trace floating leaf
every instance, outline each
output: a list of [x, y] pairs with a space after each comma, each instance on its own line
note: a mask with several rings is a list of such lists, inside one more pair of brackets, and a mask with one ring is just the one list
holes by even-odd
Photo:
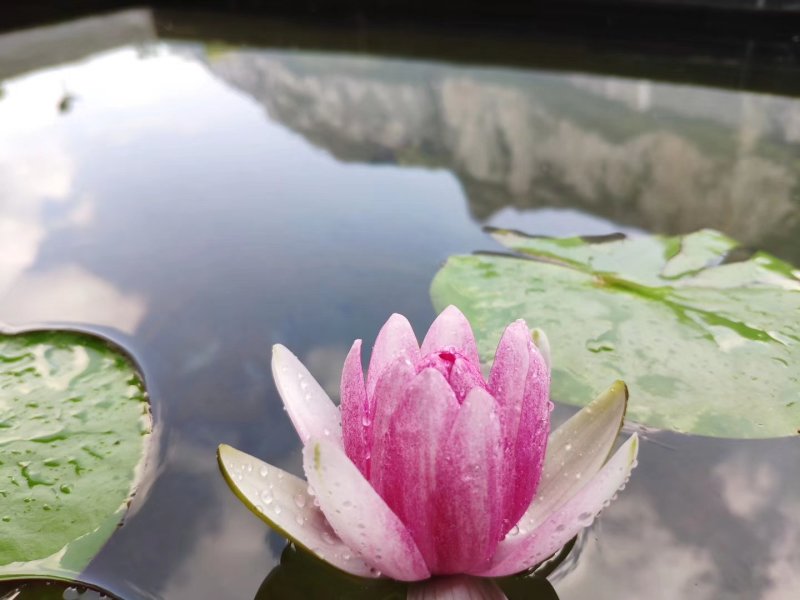
[[506, 322], [521, 317], [546, 331], [553, 345], [553, 398], [569, 404], [585, 404], [612, 381], [623, 378], [631, 390], [628, 418], [650, 426], [719, 437], [760, 438], [800, 434], [800, 271], [766, 253], [756, 253], [745, 260], [736, 242], [715, 231], [705, 230], [681, 237], [659, 237], [591, 239], [530, 237], [512, 231], [492, 230], [494, 237], [516, 255], [452, 256], [434, 279], [430, 293], [437, 310], [454, 303], [468, 316], [478, 336], [482, 360], [488, 361]]
[[122, 520], [140, 474], [151, 427], [149, 406], [143, 382], [130, 358], [106, 342], [88, 335], [66, 331], [39, 331], [12, 335], [0, 334], [0, 580], [16, 578], [75, 578], [94, 557]]

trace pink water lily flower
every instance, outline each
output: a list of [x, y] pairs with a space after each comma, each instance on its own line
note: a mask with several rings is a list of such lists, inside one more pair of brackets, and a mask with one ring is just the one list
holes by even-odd
[[639, 441], [634, 434], [608, 459], [621, 425], [627, 401], [626, 385], [619, 381], [550, 435], [549, 346], [541, 331], [531, 332], [523, 320], [508, 325], [501, 339], [487, 380], [482, 374], [475, 339], [465, 315], [451, 305], [434, 321], [420, 347], [408, 320], [395, 313], [382, 328], [375, 343], [366, 377], [362, 374], [361, 341], [355, 341], [345, 362], [341, 382], [341, 406], [337, 407], [298, 359], [281, 344], [273, 347], [273, 376], [287, 411], [303, 443], [303, 464], [307, 482], [228, 446], [219, 446], [219, 460], [223, 473], [235, 493], [255, 513], [291, 541], [345, 572], [364, 577], [387, 576], [396, 580], [417, 581], [436, 575], [465, 574], [481, 577], [505, 576], [529, 569], [559, 550], [597, 515], [626, 482], [634, 465]]

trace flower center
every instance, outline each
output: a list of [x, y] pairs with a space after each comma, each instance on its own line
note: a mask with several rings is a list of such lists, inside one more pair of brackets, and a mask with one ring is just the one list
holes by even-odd
[[427, 355], [416, 365], [417, 373], [427, 368], [433, 368], [439, 371], [444, 377], [456, 394], [458, 400], [461, 404], [469, 391], [475, 387], [487, 388], [486, 384], [478, 366], [473, 364], [456, 350], [452, 348], [446, 348]]

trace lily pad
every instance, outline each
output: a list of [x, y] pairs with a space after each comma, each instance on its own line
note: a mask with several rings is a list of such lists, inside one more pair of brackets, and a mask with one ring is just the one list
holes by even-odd
[[89, 335], [68, 331], [38, 331], [11, 335], [0, 333], [0, 579], [29, 578], [74, 579], [89, 564], [122, 520], [135, 489], [143, 464], [152, 423], [145, 386], [134, 364], [125, 354], [105, 341]]
[[431, 296], [437, 310], [454, 303], [469, 317], [478, 338], [482, 360], [489, 362], [505, 325], [519, 317], [546, 331], [553, 346], [553, 399], [569, 404], [584, 404], [615, 379], [623, 379], [630, 386], [629, 418], [642, 424], [682, 432], [732, 438], [764, 438], [800, 434], [800, 272], [787, 263], [761, 252], [749, 256], [731, 239], [716, 231], [704, 230], [681, 237], [648, 236], [630, 239], [619, 236], [602, 239], [532, 237], [508, 230], [491, 230], [494, 237], [515, 255], [481, 254], [451, 257], [432, 281]]

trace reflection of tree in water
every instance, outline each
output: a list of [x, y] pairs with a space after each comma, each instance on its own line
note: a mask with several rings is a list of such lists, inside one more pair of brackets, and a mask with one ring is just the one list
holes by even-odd
[[506, 205], [526, 209], [539, 207], [571, 207], [597, 214], [621, 224], [672, 234], [713, 226], [748, 244], [765, 248], [797, 262], [795, 238], [800, 232], [800, 187], [796, 174], [800, 165], [800, 101], [643, 82], [482, 69], [467, 69], [399, 61], [246, 51], [215, 54], [209, 65], [213, 73], [259, 100], [273, 117], [343, 160], [445, 167], [456, 173], [467, 193], [472, 214], [482, 222]]

